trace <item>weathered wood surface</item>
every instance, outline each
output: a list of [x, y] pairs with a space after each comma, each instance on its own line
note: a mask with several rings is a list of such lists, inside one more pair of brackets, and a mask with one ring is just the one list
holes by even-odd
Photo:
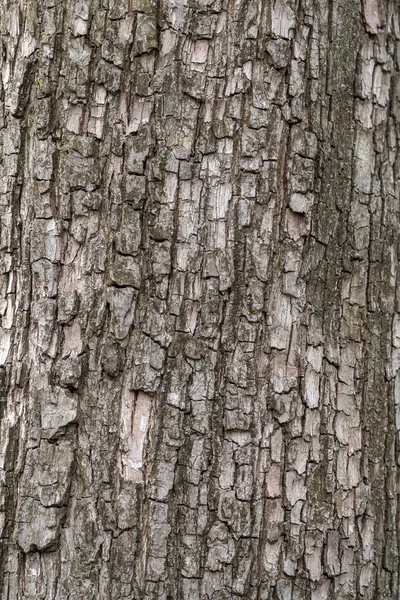
[[240, 0], [1, 0], [0, 202], [1, 524], [0, 596], [2, 600], [229, 599], [270, 600], [399, 599], [399, 484], [400, 373], [399, 236], [400, 8], [396, 0]]

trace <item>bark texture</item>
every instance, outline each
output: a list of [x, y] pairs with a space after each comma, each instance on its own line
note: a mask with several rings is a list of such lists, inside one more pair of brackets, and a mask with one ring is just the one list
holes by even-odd
[[0, 596], [2, 600], [178, 600], [368, 600], [399, 599], [399, 503], [400, 349], [399, 242], [400, 6], [395, 0], [1, 0], [0, 201], [0, 260], [1, 522]]

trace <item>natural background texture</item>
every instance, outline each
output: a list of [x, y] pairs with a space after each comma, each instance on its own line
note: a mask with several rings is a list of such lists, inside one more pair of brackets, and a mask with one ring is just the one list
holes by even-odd
[[399, 559], [400, 299], [399, 292], [400, 4], [396, 0], [170, 0], [1, 0], [0, 172], [0, 257], [1, 521], [0, 599], [5, 600], [206, 600], [338, 600], [399, 598]]

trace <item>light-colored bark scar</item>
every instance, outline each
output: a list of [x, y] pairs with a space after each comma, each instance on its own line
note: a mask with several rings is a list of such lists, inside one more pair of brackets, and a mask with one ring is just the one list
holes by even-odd
[[371, 33], [376, 34], [380, 25], [379, 9], [378, 4], [378, 0], [364, 0], [364, 14], [367, 30]]
[[125, 390], [122, 400], [121, 420], [120, 424], [121, 428], [120, 432], [121, 436], [121, 452], [120, 469], [123, 478], [138, 483], [143, 482], [143, 472], [144, 452], [147, 433], [149, 424], [151, 407], [151, 396], [142, 392], [133, 392], [129, 390]]

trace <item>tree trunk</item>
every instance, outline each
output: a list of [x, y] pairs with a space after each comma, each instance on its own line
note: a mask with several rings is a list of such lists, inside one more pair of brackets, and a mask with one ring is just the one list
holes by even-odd
[[0, 102], [1, 185], [0, 242], [1, 533], [0, 592], [1, 600], [151, 600], [337, 600], [399, 598], [399, 543], [400, 315], [399, 279], [400, 9], [398, 0], [168, 0], [3, 0], [0, 8], [2, 56]]

